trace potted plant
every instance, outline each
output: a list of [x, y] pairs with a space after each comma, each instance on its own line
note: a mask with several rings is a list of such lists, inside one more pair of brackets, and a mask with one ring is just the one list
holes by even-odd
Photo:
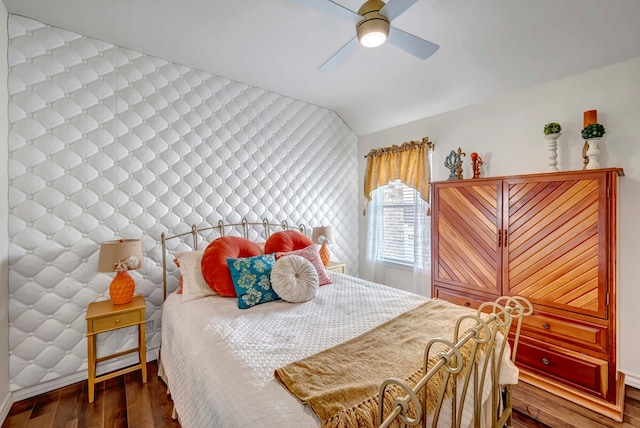
[[547, 123], [544, 127], [544, 134], [547, 135], [553, 134], [557, 134], [561, 132], [561, 126], [559, 123], [551, 122], [552, 123]]
[[604, 126], [598, 123], [593, 123], [588, 125], [583, 129], [581, 134], [583, 139], [588, 140], [595, 138], [600, 138], [606, 133]]

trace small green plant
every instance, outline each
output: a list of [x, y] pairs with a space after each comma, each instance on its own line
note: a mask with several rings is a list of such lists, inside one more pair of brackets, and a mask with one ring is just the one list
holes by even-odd
[[544, 127], [544, 134], [547, 135], [551, 134], [560, 133], [561, 129], [562, 129], [560, 124], [559, 123], [551, 122], [552, 123], [547, 123]]
[[589, 139], [602, 137], [606, 133], [605, 129], [603, 125], [597, 123], [593, 123], [588, 125], [583, 129], [581, 134], [583, 139], [587, 140]]

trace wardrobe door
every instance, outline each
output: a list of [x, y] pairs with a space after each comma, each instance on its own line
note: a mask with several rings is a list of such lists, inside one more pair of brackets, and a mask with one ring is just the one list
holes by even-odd
[[607, 188], [606, 173], [583, 174], [573, 176], [528, 178], [524, 179], [504, 179], [504, 208], [505, 236], [503, 286], [504, 294], [519, 295], [527, 298], [535, 305], [543, 305], [550, 308], [607, 319], [607, 247]]
[[433, 189], [433, 226], [432, 242], [434, 286], [445, 287], [461, 291], [466, 291], [480, 295], [501, 295], [501, 253], [500, 242], [502, 233], [502, 180], [475, 180], [471, 182], [457, 181], [435, 183]]

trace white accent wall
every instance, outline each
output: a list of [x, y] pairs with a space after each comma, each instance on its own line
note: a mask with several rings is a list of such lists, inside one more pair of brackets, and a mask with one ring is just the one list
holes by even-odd
[[[600, 164], [604, 167], [623, 167], [626, 176], [620, 178], [619, 203], [618, 263], [619, 347], [620, 369], [626, 373], [626, 383], [640, 388], [640, 344], [637, 327], [640, 323], [640, 282], [637, 270], [640, 238], [640, 132], [640, 58], [521, 91], [476, 105], [416, 121], [361, 137], [359, 141], [359, 195], [360, 213], [365, 206], [361, 190], [365, 164], [362, 156], [372, 149], [428, 136], [436, 145], [434, 156], [434, 180], [447, 180], [449, 170], [444, 167], [444, 160], [450, 151], [460, 147], [468, 154], [464, 159], [464, 178], [472, 177], [470, 153], [476, 151], [484, 160], [482, 176], [501, 176], [543, 172], [547, 170], [547, 145], [543, 135], [544, 123], [559, 122], [563, 127], [558, 143], [558, 166], [561, 171], [582, 169], [582, 152], [583, 141], [580, 135], [583, 123], [583, 111], [598, 109], [598, 121], [606, 127], [606, 133], [601, 148]], [[386, 268], [384, 274], [388, 284], [401, 288], [413, 278], [410, 272]], [[366, 222], [361, 216], [360, 254], [363, 261], [365, 256]]]
[[[357, 190], [357, 137], [333, 111], [116, 46], [22, 17], [9, 17], [9, 209], [9, 252], [10, 386], [17, 400], [87, 378], [85, 309], [90, 302], [108, 298], [108, 287], [113, 275], [96, 272], [99, 243], [116, 237], [141, 238], [145, 255], [144, 268], [133, 272], [137, 293], [145, 295], [148, 328], [147, 346], [151, 351], [160, 345], [162, 282], [160, 235], [187, 232], [191, 225], [214, 226], [220, 219], [231, 222], [268, 220], [311, 226], [333, 224], [337, 239], [331, 249], [334, 257], [347, 263], [349, 273], [358, 271]], [[133, 347], [137, 337], [133, 329], [101, 334], [97, 354], [104, 355]], [[131, 363], [127, 358], [101, 368], [98, 373]], [[177, 287], [177, 270], [171, 265], [170, 292]], [[183, 244], [171, 241], [170, 246], [185, 249]], [[3, 144], [2, 158], [7, 158], [7, 147]], [[6, 188], [6, 171], [0, 178]]]
[[8, 148], [7, 138], [8, 130], [7, 107], [7, 84], [8, 66], [7, 61], [8, 35], [6, 29], [8, 15], [4, 4], [0, 2], [0, 422], [4, 420], [12, 403], [9, 387], [9, 331], [8, 316], [9, 304], [8, 281], [8, 212], [6, 208], [8, 204], [8, 182], [7, 178]]

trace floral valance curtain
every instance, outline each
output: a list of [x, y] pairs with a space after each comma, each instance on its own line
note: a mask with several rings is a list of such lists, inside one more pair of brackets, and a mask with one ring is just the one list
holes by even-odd
[[428, 150], [433, 148], [433, 145], [426, 136], [421, 142], [413, 141], [389, 147], [371, 150], [366, 156], [367, 162], [364, 184], [364, 194], [367, 202], [371, 201], [371, 192], [376, 189], [387, 184], [391, 181], [398, 179], [415, 189], [425, 201], [429, 202], [430, 175], [428, 157]]

